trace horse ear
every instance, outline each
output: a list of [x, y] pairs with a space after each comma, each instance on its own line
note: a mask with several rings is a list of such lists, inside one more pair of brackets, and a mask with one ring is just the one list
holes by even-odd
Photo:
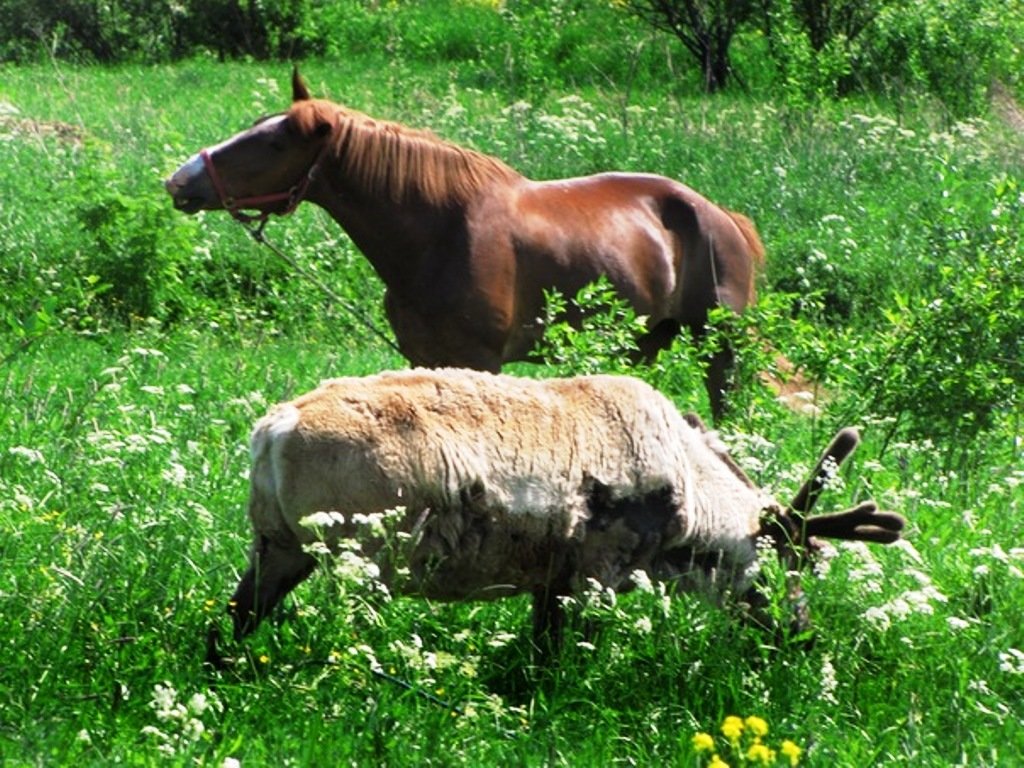
[[292, 76], [292, 96], [293, 102], [308, 100], [312, 98], [306, 85], [302, 79], [297, 66], [294, 66]]

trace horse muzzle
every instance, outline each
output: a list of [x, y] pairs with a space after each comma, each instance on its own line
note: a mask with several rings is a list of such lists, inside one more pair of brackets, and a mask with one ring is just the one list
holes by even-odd
[[201, 159], [197, 155], [190, 159], [164, 181], [164, 187], [171, 196], [175, 209], [191, 215], [199, 210], [219, 207], [219, 200], [215, 191], [207, 176]]

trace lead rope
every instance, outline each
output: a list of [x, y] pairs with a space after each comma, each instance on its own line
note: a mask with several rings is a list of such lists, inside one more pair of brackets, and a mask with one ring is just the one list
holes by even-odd
[[264, 245], [293, 269], [298, 274], [311, 282], [333, 301], [335, 302], [361, 325], [401, 356], [403, 356], [399, 346], [367, 316], [353, 304], [339, 295], [314, 274], [300, 266], [298, 262], [285, 253], [266, 238], [263, 231], [268, 219], [264, 218], [256, 225], [239, 220], [242, 225], [255, 241]]

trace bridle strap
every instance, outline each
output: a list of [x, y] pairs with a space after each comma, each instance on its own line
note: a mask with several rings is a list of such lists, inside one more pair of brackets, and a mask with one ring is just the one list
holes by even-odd
[[[244, 224], [258, 223], [261, 229], [272, 213], [283, 216], [293, 213], [306, 194], [309, 186], [315, 176], [327, 145], [321, 149], [304, 175], [295, 185], [283, 192], [239, 198], [229, 196], [212, 159], [211, 153], [206, 149], [201, 150], [199, 154], [222, 206], [235, 219]], [[278, 212], [268, 211], [263, 207], [286, 201], [286, 207]], [[259, 214], [246, 214], [243, 209], [257, 209]]]

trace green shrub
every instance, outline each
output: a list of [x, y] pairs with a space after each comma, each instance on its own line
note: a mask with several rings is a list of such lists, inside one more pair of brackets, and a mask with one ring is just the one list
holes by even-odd
[[186, 289], [183, 266], [191, 249], [187, 222], [160, 198], [147, 194], [135, 194], [119, 182], [105, 154], [94, 149], [91, 162], [85, 164], [77, 180], [73, 202], [74, 214], [80, 225], [83, 245], [77, 256], [77, 268], [97, 282], [98, 300], [115, 317], [128, 322], [147, 318], [172, 319], [183, 312], [192, 299]]
[[1020, 340], [1024, 337], [1024, 243], [1019, 225], [1024, 215], [1024, 192], [1017, 182], [1007, 179], [996, 183], [991, 201], [991, 219], [989, 228], [969, 233], [958, 227], [953, 216], [943, 244], [951, 253], [939, 270], [939, 282], [934, 294], [902, 299], [885, 312], [887, 328], [860, 351], [862, 378], [855, 391], [867, 393], [870, 411], [891, 418], [913, 436], [940, 440], [955, 448], [994, 426], [1000, 417], [1015, 413], [1024, 402], [1024, 349]]
[[922, 90], [939, 99], [956, 116], [976, 114], [987, 109], [990, 86], [1000, 80], [1021, 87], [1021, 63], [1024, 59], [1024, 4], [1019, 0], [940, 0], [927, 3], [896, 4], [880, 13], [874, 25], [874, 33], [864, 38], [856, 55], [855, 68], [868, 86], [897, 92]]

